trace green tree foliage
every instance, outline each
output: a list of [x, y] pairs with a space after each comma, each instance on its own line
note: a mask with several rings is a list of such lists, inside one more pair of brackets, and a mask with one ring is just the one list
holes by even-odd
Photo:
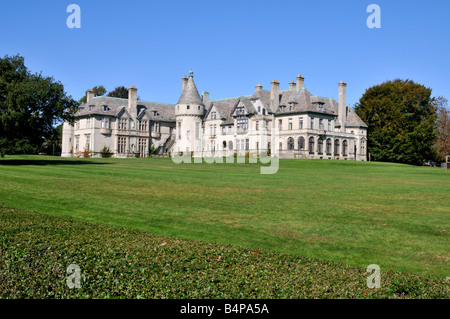
[[63, 85], [51, 77], [46, 77], [39, 73], [33, 74], [26, 68], [23, 57], [17, 55], [0, 58], [0, 156], [7, 154], [13, 154], [36, 153], [42, 150], [45, 140], [54, 140], [58, 133], [54, 125], [63, 120], [73, 121], [72, 115], [77, 106], [77, 102], [65, 94]]
[[397, 80], [385, 82], [367, 89], [355, 107], [355, 111], [364, 122], [369, 126], [368, 135], [368, 150], [374, 160], [414, 164], [435, 158], [435, 151], [433, 146], [436, 136], [436, 108], [431, 97], [431, 89], [410, 80], [395, 79]]
[[122, 86], [119, 86], [114, 89], [114, 90], [109, 92], [107, 95], [107, 96], [112, 97], [128, 99], [128, 90], [126, 87]]
[[[101, 85], [97, 86], [94, 86], [96, 87], [92, 88], [93, 91], [95, 96], [102, 96], [108, 91]], [[86, 93], [79, 101], [79, 105], [86, 103], [87, 99], [86, 95], [87, 93], [86, 91]]]
[[450, 155], [450, 110], [448, 106], [448, 100], [442, 96], [438, 96], [434, 101], [437, 111], [437, 137], [435, 145], [436, 150], [437, 154], [437, 160], [441, 161], [445, 160], [445, 156]]

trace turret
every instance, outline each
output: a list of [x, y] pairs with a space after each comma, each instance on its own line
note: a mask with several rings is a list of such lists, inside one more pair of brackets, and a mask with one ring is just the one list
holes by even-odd
[[189, 152], [194, 152], [194, 156], [201, 156], [202, 146], [202, 122], [205, 111], [205, 104], [209, 97], [206, 91], [203, 95], [203, 100], [200, 96], [193, 79], [193, 73], [191, 70], [187, 79], [184, 77], [182, 80], [182, 93], [175, 107], [176, 125], [176, 142], [173, 151], [176, 152], [182, 152], [185, 154]]

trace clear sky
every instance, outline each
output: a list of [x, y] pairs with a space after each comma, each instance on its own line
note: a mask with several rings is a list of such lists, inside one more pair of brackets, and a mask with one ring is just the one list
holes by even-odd
[[[181, 92], [181, 78], [193, 69], [197, 89], [210, 92], [210, 100], [252, 94], [257, 83], [270, 90], [270, 82], [275, 79], [279, 81], [281, 90], [287, 89], [289, 82], [301, 73], [305, 78], [305, 87], [314, 95], [338, 98], [338, 82], [344, 80], [347, 84], [347, 105], [354, 105], [368, 87], [396, 78], [411, 79], [433, 89], [433, 96], [442, 95], [450, 99], [450, 0], [417, 1], [413, 0], [316, 0], [277, 1], [223, 0], [196, 1], [84, 0], [0, 1], [0, 56], [22, 54], [27, 66], [34, 72], [42, 71], [44, 75], [52, 76], [63, 83], [67, 92], [77, 100], [91, 87], [102, 84], [109, 91], [120, 85], [137, 87], [141, 100], [176, 104]], [[81, 29], [69, 29], [66, 24], [68, 4], [79, 4], [81, 11]], [[367, 6], [373, 3], [381, 7], [381, 29], [368, 29], [366, 22], [370, 14], [366, 12]]]

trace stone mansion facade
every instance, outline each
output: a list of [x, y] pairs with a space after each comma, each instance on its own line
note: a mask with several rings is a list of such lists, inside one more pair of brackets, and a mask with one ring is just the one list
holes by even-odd
[[[164, 104], [137, 100], [137, 88], [130, 86], [128, 100], [103, 96], [95, 97], [92, 90], [87, 92], [87, 102], [79, 107], [75, 115], [75, 125], [65, 122], [63, 126], [62, 157], [80, 156], [84, 151], [88, 151], [94, 156], [99, 156], [104, 147], [108, 147], [115, 157], [147, 157], [150, 153], [164, 155], [170, 152], [181, 153], [190, 153], [194, 156], [216, 155], [225, 156], [248, 153], [253, 154], [262, 153], [277, 146], [276, 154], [283, 158], [340, 159], [365, 161], [367, 157], [367, 126], [357, 115], [352, 108], [346, 106], [346, 84], [342, 80], [338, 85], [338, 103], [335, 99], [314, 96], [305, 88], [303, 75], [297, 76], [296, 82], [292, 81], [287, 90], [279, 90], [279, 81], [272, 81], [270, 90], [264, 90], [259, 83], [252, 95], [209, 101], [209, 93], [204, 91], [200, 97], [191, 72], [188, 77], [182, 77], [182, 92], [177, 104]], [[270, 145], [273, 133], [277, 135], [277, 145]]]

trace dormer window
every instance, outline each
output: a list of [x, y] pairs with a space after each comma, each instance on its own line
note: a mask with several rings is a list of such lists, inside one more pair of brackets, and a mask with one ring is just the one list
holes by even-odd
[[89, 111], [93, 111], [94, 109], [94, 105], [90, 105], [89, 107]]
[[214, 112], [211, 112], [211, 119], [215, 120], [217, 116], [217, 115], [216, 111], [212, 111]]
[[103, 105], [103, 112], [106, 112], [110, 110], [107, 105]]
[[159, 115], [157, 111], [153, 111], [153, 116], [155, 116], [155, 117]]

